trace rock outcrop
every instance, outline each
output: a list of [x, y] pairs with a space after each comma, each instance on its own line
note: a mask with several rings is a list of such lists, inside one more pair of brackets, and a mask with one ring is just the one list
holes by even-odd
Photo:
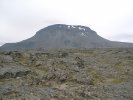
[[121, 100], [132, 100], [133, 98], [133, 49], [125, 49], [119, 48], [121, 49], [78, 49], [50, 50], [46, 51], [42, 50], [32, 50], [10, 51], [0, 51], [0, 100], [64, 100]]

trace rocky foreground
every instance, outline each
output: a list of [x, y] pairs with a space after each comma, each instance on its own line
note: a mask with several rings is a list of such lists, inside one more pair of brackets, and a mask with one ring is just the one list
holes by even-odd
[[51, 50], [47, 51], [43, 50], [11, 51], [0, 51], [0, 100], [133, 100], [133, 49], [71, 49], [67, 50]]

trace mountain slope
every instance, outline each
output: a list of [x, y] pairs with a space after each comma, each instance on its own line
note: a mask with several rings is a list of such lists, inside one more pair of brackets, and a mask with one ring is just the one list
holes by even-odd
[[119, 47], [123, 48], [128, 47], [133, 47], [133, 44], [129, 43], [113, 42], [105, 39], [99, 36], [96, 32], [92, 30], [88, 27], [77, 25], [78, 26], [71, 25], [55, 24], [56, 25], [52, 25], [40, 30], [40, 31], [37, 32], [36, 35], [26, 40], [16, 43], [8, 43], [2, 46], [1, 49], [6, 49], [10, 50], [19, 49], [28, 49], [43, 48], [48, 49], [65, 48], [112, 48]]

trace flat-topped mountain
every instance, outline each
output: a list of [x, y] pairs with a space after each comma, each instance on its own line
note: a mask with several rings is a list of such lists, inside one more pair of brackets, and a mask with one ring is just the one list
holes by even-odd
[[101, 37], [94, 31], [89, 28], [89, 27], [77, 25], [68, 25], [60, 24], [56, 24], [44, 28], [40, 30], [32, 37], [26, 40], [16, 43], [8, 43], [2, 46], [1, 49], [8, 50], [25, 49], [38, 49], [36, 48], [49, 49], [66, 48], [120, 48], [133, 47], [133, 45], [132, 43], [128, 43], [116, 42], [110, 41]]

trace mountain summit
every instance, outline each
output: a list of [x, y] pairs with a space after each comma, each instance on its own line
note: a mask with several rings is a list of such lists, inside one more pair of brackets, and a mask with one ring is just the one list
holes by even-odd
[[132, 43], [128, 43], [116, 42], [110, 41], [101, 37], [94, 31], [89, 28], [89, 27], [77, 25], [68, 25], [60, 24], [56, 24], [44, 28], [40, 30], [32, 37], [26, 40], [16, 43], [8, 43], [2, 46], [1, 49], [5, 50], [9, 50], [26, 49], [35, 49], [39, 48], [48, 49], [67, 48], [120, 48], [133, 47], [133, 45]]

